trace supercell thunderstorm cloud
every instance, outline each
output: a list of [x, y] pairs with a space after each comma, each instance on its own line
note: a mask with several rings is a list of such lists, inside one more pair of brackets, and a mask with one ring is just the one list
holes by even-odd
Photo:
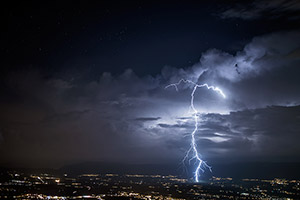
[[[120, 164], [167, 166], [192, 181], [199, 182], [207, 176], [223, 176], [230, 167], [221, 167], [226, 164], [273, 163], [300, 163], [300, 58], [299, 3], [295, 1], [258, 1], [237, 3], [232, 1], [226, 3], [212, 0], [199, 3], [157, 3], [150, 1], [134, 1], [119, 3], [102, 2], [76, 3], [24, 3], [7, 8], [7, 34], [4, 38], [0, 74], [0, 166], [37, 167], [57, 168], [76, 163], [98, 162]], [[183, 172], [181, 162], [185, 165]]]

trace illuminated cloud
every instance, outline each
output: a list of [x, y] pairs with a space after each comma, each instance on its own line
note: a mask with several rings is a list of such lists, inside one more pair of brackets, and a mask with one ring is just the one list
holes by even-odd
[[[203, 53], [198, 63], [186, 68], [165, 67], [159, 75], [139, 77], [130, 68], [120, 75], [112, 75], [107, 72], [102, 74], [95, 80], [84, 78], [85, 72], [68, 78], [56, 77], [44, 77], [40, 71], [14, 72], [2, 80], [0, 108], [0, 132], [0, 153], [3, 162], [23, 162], [29, 164], [43, 164], [59, 166], [67, 162], [91, 160], [130, 162], [168, 162], [181, 160], [189, 146], [189, 136], [194, 126], [189, 110], [189, 104], [192, 87], [184, 84], [178, 87], [179, 92], [164, 89], [168, 84], [177, 82], [184, 77], [200, 84], [205, 83], [218, 86], [227, 96], [226, 101], [214, 92], [199, 88], [195, 94], [195, 108], [203, 114], [200, 121], [198, 143], [206, 157], [214, 158], [227, 156], [244, 159], [256, 157], [289, 155], [296, 160], [299, 151], [297, 141], [299, 130], [299, 106], [300, 102], [299, 55], [300, 42], [299, 31], [275, 33], [254, 38], [243, 50], [233, 55], [213, 48]], [[279, 151], [277, 147], [283, 145], [290, 147]], [[276, 104], [283, 107], [269, 107]]]

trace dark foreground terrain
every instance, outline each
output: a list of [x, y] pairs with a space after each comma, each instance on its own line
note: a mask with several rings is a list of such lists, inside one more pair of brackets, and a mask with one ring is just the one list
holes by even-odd
[[0, 199], [299, 199], [300, 195], [300, 180], [274, 179], [238, 179], [213, 177], [206, 181], [196, 184], [191, 181], [181, 177], [172, 175], [156, 175], [134, 174], [113, 174], [109, 173], [103, 174], [72, 174], [62, 173], [55, 171], [47, 171], [31, 172], [24, 170], [2, 170], [0, 177]]

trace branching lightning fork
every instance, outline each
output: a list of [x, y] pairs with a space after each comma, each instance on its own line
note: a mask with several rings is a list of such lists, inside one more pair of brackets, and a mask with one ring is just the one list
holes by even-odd
[[178, 85], [180, 85], [183, 81], [183, 83], [187, 83], [193, 85], [193, 89], [191, 94], [191, 98], [190, 105], [194, 119], [195, 124], [193, 132], [191, 134], [191, 146], [189, 150], [187, 152], [183, 160], [183, 162], [190, 157], [189, 156], [189, 155], [192, 150], [193, 154], [193, 157], [189, 160], [195, 159], [197, 164], [197, 166], [194, 173], [194, 178], [196, 182], [199, 182], [200, 172], [204, 172], [205, 168], [210, 170], [211, 171], [212, 171], [210, 166], [203, 160], [202, 161], [201, 156], [198, 151], [196, 142], [195, 137], [195, 135], [198, 130], [199, 113], [194, 106], [194, 95], [197, 89], [197, 88], [206, 87], [207, 89], [211, 89], [216, 92], [220, 94], [223, 98], [227, 98], [226, 97], [222, 90], [217, 87], [213, 86], [209, 86], [207, 83], [199, 85], [189, 80], [181, 79], [179, 82], [172, 84], [166, 86], [165, 89], [169, 88], [170, 87], [175, 87], [176, 91], [178, 91]]

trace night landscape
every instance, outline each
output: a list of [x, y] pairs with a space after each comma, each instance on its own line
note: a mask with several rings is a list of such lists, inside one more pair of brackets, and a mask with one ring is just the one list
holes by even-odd
[[133, 1], [14, 1], [3, 3], [4, 17], [4, 35], [1, 40], [2, 55], [0, 73], [0, 199], [161, 199], [300, 199], [300, 0], [208, 1]]

